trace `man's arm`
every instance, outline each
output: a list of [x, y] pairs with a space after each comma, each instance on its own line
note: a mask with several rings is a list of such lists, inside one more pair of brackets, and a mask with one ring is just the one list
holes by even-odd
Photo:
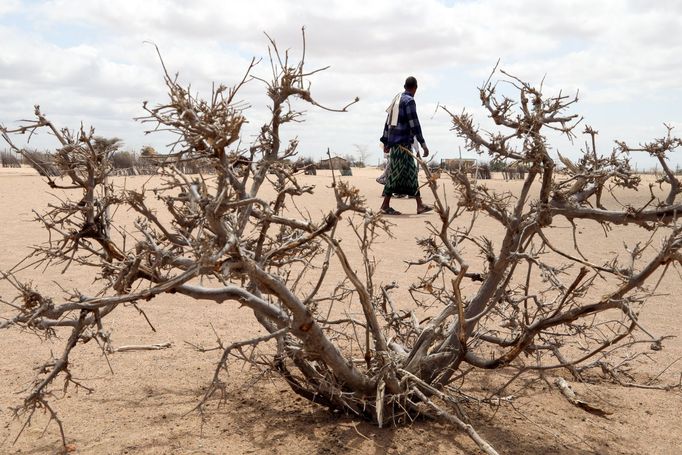
[[388, 122], [384, 123], [384, 127], [382, 135], [379, 141], [383, 144], [384, 148], [384, 153], [387, 153], [388, 147], [388, 134], [389, 134], [388, 130], [389, 130], [388, 126]]
[[408, 124], [412, 134], [414, 135], [421, 146], [424, 152], [424, 157], [427, 157], [429, 153], [429, 149], [426, 145], [424, 137], [423, 137], [421, 128], [417, 113], [415, 100], [413, 99], [407, 103], [405, 110], [406, 116], [407, 116]]

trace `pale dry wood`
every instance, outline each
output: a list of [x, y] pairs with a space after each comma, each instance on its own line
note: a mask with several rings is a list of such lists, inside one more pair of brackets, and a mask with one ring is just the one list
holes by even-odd
[[613, 414], [613, 413], [596, 407], [583, 400], [578, 399], [577, 395], [573, 390], [568, 382], [564, 379], [559, 377], [554, 380], [554, 384], [558, 387], [564, 397], [572, 404], [592, 414], [602, 417]]
[[[143, 104], [146, 116], [140, 119], [152, 131], [170, 131], [177, 137], [167, 154], [150, 157], [162, 182], [154, 188], [120, 189], [111, 184], [112, 159], [121, 141], [95, 136], [93, 128], [59, 129], [35, 106], [35, 119], [11, 129], [0, 126], [2, 137], [16, 153], [24, 150], [15, 143], [17, 135], [45, 130], [55, 135], [59, 147], [52, 158], [62, 177], [46, 177], [51, 188], [71, 188], [78, 197], [56, 201], [36, 216], [49, 235], [25, 261], [1, 276], [16, 292], [16, 299], [1, 300], [13, 313], [0, 327], [32, 331], [47, 338], [70, 331], [61, 357], [44, 363], [17, 413], [29, 422], [37, 409], [44, 409], [64, 429], [48, 402], [59, 377], [74, 385], [69, 368], [70, 352], [94, 338], [106, 353], [112, 342], [105, 328], [111, 314], [126, 304], [137, 308], [151, 330], [155, 330], [142, 310], [146, 301], [168, 293], [185, 295], [189, 310], [195, 299], [249, 308], [264, 334], [227, 344], [216, 331], [221, 356], [199, 410], [215, 392], [226, 393], [222, 378], [232, 358], [248, 363], [262, 374], [277, 373], [295, 393], [316, 404], [382, 425], [410, 423], [427, 407], [435, 414], [466, 432], [486, 453], [495, 453], [460, 413], [459, 398], [504, 406], [509, 402], [499, 395], [523, 376], [564, 368], [576, 377], [597, 376], [624, 386], [632, 385], [619, 368], [604, 368], [608, 359], [622, 355], [617, 347], [661, 346], [667, 335], [655, 335], [639, 321], [639, 313], [663, 277], [682, 263], [681, 185], [664, 158], [681, 145], [669, 127], [665, 137], [635, 148], [620, 143], [610, 155], [597, 154], [594, 129], [585, 126], [591, 145], [576, 162], [560, 155], [564, 169], [559, 172], [546, 132], [559, 132], [572, 139], [582, 118], [569, 112], [578, 97], [551, 95], [505, 72], [500, 72], [515, 96], [502, 95], [492, 77], [479, 90], [480, 101], [498, 130], [483, 131], [468, 112], [449, 113], [454, 131], [470, 151], [482, 153], [525, 176], [518, 194], [494, 192], [462, 171], [450, 173], [456, 193], [446, 192], [428, 163], [415, 156], [427, 179], [421, 187], [432, 197], [435, 216], [428, 218], [418, 243], [424, 256], [405, 259], [415, 281], [401, 293], [377, 280], [376, 242], [391, 235], [391, 222], [368, 206], [362, 193], [332, 171], [332, 196], [325, 214], [313, 217], [299, 201], [316, 190], [296, 177], [297, 139], [284, 142], [286, 124], [303, 120], [296, 102], [334, 111], [346, 111], [356, 100], [339, 109], [325, 107], [313, 98], [308, 77], [320, 70], [306, 70], [303, 57], [295, 61], [268, 37], [270, 78], [258, 76], [256, 59], [235, 86], [216, 85], [205, 99], [195, 94], [161, 63], [168, 99], [159, 105]], [[27, 266], [60, 272], [73, 267], [95, 273], [101, 288], [93, 295], [64, 290], [62, 296], [47, 296], [19, 278]], [[627, 161], [629, 152], [646, 152], [660, 160], [664, 171], [660, 179], [661, 198], [649, 187], [649, 200], [637, 208], [604, 199], [613, 188], [635, 192], [642, 183]], [[614, 224], [632, 228], [632, 244], [624, 246], [618, 257], [604, 260], [579, 245], [576, 225], [591, 222], [607, 234]], [[263, 83], [271, 114], [250, 144], [242, 135], [249, 104], [238, 99], [241, 87]], [[509, 367], [514, 373], [495, 394], [480, 390], [478, 374], [495, 374]], [[573, 231], [573, 248], [558, 249], [551, 228], [563, 223]], [[477, 223], [484, 218], [496, 224], [501, 234], [496, 241], [480, 235]], [[138, 218], [132, 225], [123, 225], [116, 214], [131, 209]], [[352, 241], [340, 242], [341, 222], [348, 223]], [[164, 347], [160, 345], [118, 347], [117, 352]], [[432, 398], [453, 407], [460, 416], [446, 412]], [[468, 223], [461, 222], [466, 211], [472, 214]], [[593, 292], [597, 279], [604, 292]], [[652, 291], [646, 285], [658, 279]]]
[[115, 348], [110, 352], [120, 352], [141, 351], [145, 351], [149, 350], [153, 351], [165, 349], [169, 348], [173, 345], [169, 342], [165, 342], [163, 343], [158, 343], [147, 345], [126, 345]]

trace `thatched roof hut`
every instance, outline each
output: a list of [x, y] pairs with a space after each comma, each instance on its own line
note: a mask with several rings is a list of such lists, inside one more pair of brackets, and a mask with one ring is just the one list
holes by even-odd
[[330, 159], [324, 159], [320, 160], [318, 167], [320, 169], [331, 169], [332, 167], [336, 170], [345, 169], [349, 169], [351, 162], [339, 156], [335, 156]]

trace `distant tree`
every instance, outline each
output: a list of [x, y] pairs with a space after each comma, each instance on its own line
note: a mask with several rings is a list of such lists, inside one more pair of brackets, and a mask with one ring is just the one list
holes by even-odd
[[122, 170], [131, 170], [135, 167], [136, 163], [136, 158], [134, 152], [124, 151], [118, 151], [112, 155], [112, 164], [115, 169]]
[[489, 162], [490, 170], [492, 172], [502, 172], [506, 170], [507, 164], [502, 160], [493, 160]]
[[355, 162], [355, 167], [364, 167], [367, 165], [370, 154], [366, 145], [353, 144], [355, 151], [354, 156], [358, 158]]
[[351, 154], [346, 154], [342, 157], [348, 164], [341, 167], [346, 167], [350, 168], [351, 167], [355, 167], [357, 163], [357, 160], [355, 156]]
[[141, 156], [147, 158], [152, 157], [156, 157], [157, 153], [154, 147], [150, 146], [145, 146], [141, 148], [140, 154]]

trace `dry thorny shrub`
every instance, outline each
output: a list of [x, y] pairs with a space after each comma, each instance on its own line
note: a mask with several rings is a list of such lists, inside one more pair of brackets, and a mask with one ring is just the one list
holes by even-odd
[[[315, 190], [298, 182], [288, 160], [296, 155], [297, 142], [280, 143], [280, 128], [301, 116], [290, 104], [295, 98], [322, 108], [312, 97], [307, 78], [303, 58], [296, 64], [270, 40], [271, 82], [252, 76], [255, 60], [235, 87], [218, 86], [207, 100], [195, 97], [164, 69], [169, 101], [156, 107], [144, 106], [152, 130], [171, 130], [178, 138], [169, 154], [158, 161], [164, 184], [150, 190], [118, 190], [110, 183], [112, 142], [95, 136], [93, 131], [58, 129], [35, 107], [36, 120], [15, 129], [1, 128], [4, 139], [18, 153], [11, 137], [47, 127], [60, 142], [55, 161], [62, 177], [47, 179], [51, 187], [81, 189], [83, 198], [54, 205], [38, 218], [49, 233], [49, 241], [32, 251], [30, 265], [47, 264], [56, 272], [74, 265], [95, 268], [101, 289], [95, 296], [73, 292], [60, 298], [45, 296], [10, 273], [2, 275], [20, 293], [16, 300], [2, 300], [16, 310], [15, 316], [0, 323], [2, 329], [17, 327], [45, 334], [70, 332], [61, 355], [46, 362], [15, 414], [28, 423], [37, 409], [46, 409], [65, 434], [48, 398], [58, 376], [70, 383], [69, 356], [77, 345], [96, 338], [106, 352], [111, 350], [105, 326], [107, 316], [125, 303], [139, 306], [161, 294], [178, 293], [198, 299], [239, 304], [250, 308], [267, 335], [228, 344], [219, 342], [223, 353], [199, 410], [216, 394], [226, 393], [221, 377], [230, 357], [257, 363], [282, 377], [296, 393], [317, 404], [383, 425], [404, 423], [423, 415], [446, 419], [467, 432], [486, 453], [496, 453], [469, 425], [462, 402], [503, 403], [510, 383], [521, 376], [565, 368], [576, 380], [594, 380], [598, 375], [625, 386], [637, 386], [622, 367], [624, 354], [643, 344], [659, 350], [662, 340], [639, 326], [638, 312], [657, 286], [648, 283], [681, 261], [682, 229], [677, 223], [682, 207], [676, 199], [681, 187], [665, 158], [681, 143], [671, 135], [637, 148], [657, 157], [664, 171], [659, 183], [668, 192], [664, 200], [653, 196], [645, 206], [604, 208], [601, 194], [616, 187], [636, 190], [641, 182], [628, 163], [629, 146], [621, 142], [610, 156], [598, 156], [593, 141], [576, 163], [560, 157], [565, 167], [560, 175], [549, 152], [545, 132], [554, 130], [571, 137], [581, 119], [566, 111], [578, 99], [561, 95], [548, 97], [535, 87], [502, 72], [519, 99], [499, 95], [490, 78], [480, 90], [480, 100], [500, 131], [482, 132], [468, 113], [450, 114], [455, 133], [466, 141], [466, 148], [529, 170], [519, 194], [498, 194], [458, 173], [451, 174], [459, 195], [457, 205], [450, 205], [426, 163], [420, 162], [435, 202], [438, 222], [428, 222], [429, 235], [419, 241], [425, 255], [409, 263], [424, 273], [410, 288], [411, 302], [395, 302], [392, 286], [376, 283], [372, 244], [378, 237], [390, 235], [387, 220], [370, 209], [356, 189], [343, 182], [334, 180], [335, 207], [321, 219], [314, 219], [294, 203], [300, 196]], [[569, 251], [558, 249], [548, 228], [562, 222], [571, 226], [575, 237], [576, 223], [600, 224], [605, 232], [614, 225], [635, 225], [643, 234], [624, 256], [606, 260], [588, 257], [576, 239]], [[235, 98], [243, 84], [264, 83], [273, 115], [249, 148], [240, 146], [246, 105]], [[352, 264], [336, 233], [342, 216], [351, 221], [361, 259]], [[507, 373], [498, 391], [485, 395], [476, 392], [469, 378], [484, 371]], [[504, 234], [499, 245], [475, 232], [478, 217], [493, 219]], [[133, 227], [120, 225], [114, 215], [120, 206], [134, 210], [139, 216]], [[215, 179], [208, 183], [206, 173], [189, 176], [179, 171], [186, 162], [198, 162]], [[256, 345], [270, 341], [277, 346], [255, 356]], [[598, 295], [592, 292], [596, 279], [611, 289]], [[275, 196], [265, 200], [261, 195], [265, 186], [275, 187]], [[163, 216], [149, 206], [150, 199], [162, 201]], [[474, 213], [471, 223], [458, 223], [465, 211]], [[334, 262], [342, 271], [342, 279], [328, 271]], [[334, 306], [351, 305], [350, 312], [333, 311]], [[587, 126], [584, 131], [593, 138], [596, 132]], [[602, 412], [574, 399], [592, 412]], [[654, 382], [643, 387], [668, 387]]]

